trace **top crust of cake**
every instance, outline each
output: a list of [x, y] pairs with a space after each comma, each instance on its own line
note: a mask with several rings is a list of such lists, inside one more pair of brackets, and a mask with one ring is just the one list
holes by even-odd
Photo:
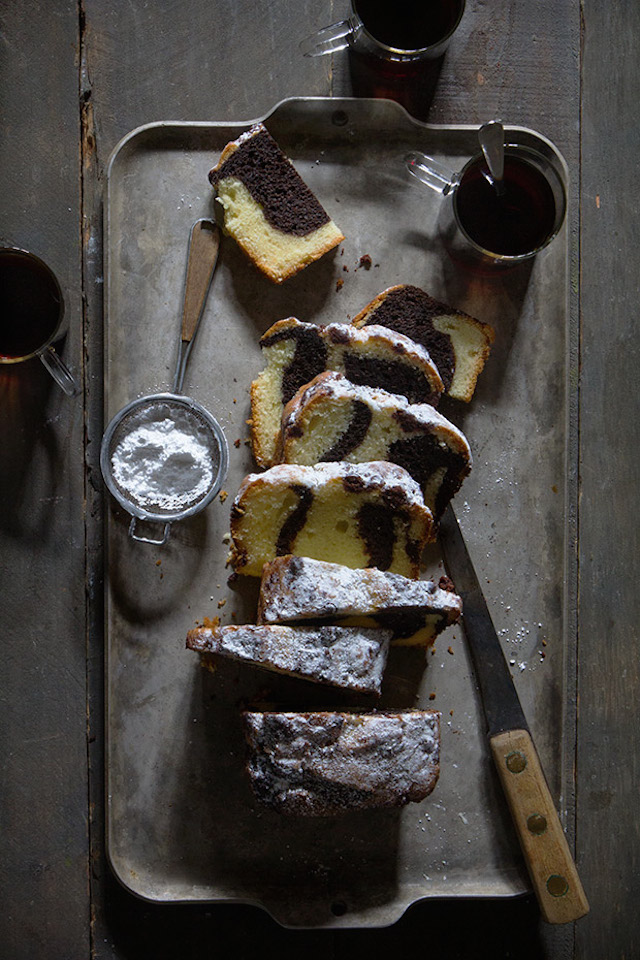
[[248, 768], [253, 788], [258, 799], [282, 813], [303, 816], [327, 816], [340, 814], [353, 809], [396, 807], [423, 800], [434, 788], [439, 774], [439, 712], [413, 710], [398, 713], [386, 712], [366, 714], [330, 712], [304, 713], [243, 713], [245, 732], [250, 752]]
[[488, 357], [495, 335], [491, 326], [434, 298], [421, 288], [407, 284], [399, 284], [382, 291], [351, 321], [358, 329], [370, 325], [381, 325], [402, 333], [421, 344], [428, 350], [440, 373], [446, 393], [455, 399], [469, 401], [474, 392], [477, 379]]
[[391, 634], [391, 630], [347, 627], [332, 625], [307, 626], [259, 625], [228, 625], [215, 627], [198, 627], [188, 632], [186, 647], [202, 654], [214, 654], [245, 662], [277, 672], [339, 687], [379, 695], [381, 682]]
[[343, 462], [331, 462], [308, 466], [293, 464], [279, 464], [264, 472], [250, 474], [243, 478], [234, 502], [239, 502], [246, 490], [258, 482], [265, 485], [303, 485], [313, 491], [334, 480], [346, 481], [345, 486], [352, 485], [354, 490], [361, 491], [368, 488], [380, 488], [394, 491], [402, 500], [405, 507], [413, 506], [425, 512], [424, 500], [419, 486], [403, 468], [386, 461], [375, 461], [362, 464], [351, 464]]
[[381, 571], [375, 568], [353, 569], [337, 564], [300, 557], [285, 556], [277, 558], [265, 565], [263, 570], [258, 612], [258, 622], [272, 623], [301, 620], [307, 618], [330, 618], [407, 611], [412, 609], [433, 611], [446, 616], [449, 622], [455, 622], [461, 614], [462, 604], [460, 597], [450, 590], [441, 588], [432, 580], [413, 580], [388, 571]]

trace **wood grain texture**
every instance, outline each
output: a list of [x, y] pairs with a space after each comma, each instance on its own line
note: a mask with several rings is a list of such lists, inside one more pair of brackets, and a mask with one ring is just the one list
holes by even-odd
[[548, 923], [568, 923], [585, 915], [589, 908], [583, 889], [530, 734], [525, 730], [510, 730], [491, 737], [492, 753], [509, 805], [543, 917]]
[[197, 222], [193, 227], [188, 255], [182, 321], [181, 337], [183, 342], [190, 342], [194, 336], [206, 299], [217, 260], [220, 243], [220, 231], [212, 221]]
[[[46, 957], [87, 958], [89, 949], [89, 901], [88, 878], [84, 594], [83, 398], [68, 399], [35, 359], [13, 367], [0, 367], [0, 587], [3, 629], [2, 695], [0, 699], [0, 763], [2, 771], [0, 822], [3, 850], [0, 871], [0, 955], [16, 960]], [[28, 248], [48, 262], [59, 278], [66, 305], [66, 336], [57, 346], [78, 379], [82, 377], [82, 314], [81, 310], [78, 73], [77, 67], [78, 11], [74, 2], [47, 5], [2, 4], [0, 8], [1, 67], [0, 90], [0, 243]]]
[[[91, 0], [44, 5], [38, 0], [0, 7], [2, 50], [0, 169], [1, 241], [30, 247], [53, 265], [65, 290], [69, 328], [62, 353], [78, 376], [86, 362], [86, 408], [63, 397], [39, 365], [3, 375], [0, 420], [0, 555], [6, 644], [0, 741], [4, 777], [0, 829], [9, 840], [2, 860], [1, 952], [11, 958], [89, 957], [91, 945], [86, 875], [85, 650], [84, 590], [86, 586], [91, 734], [94, 902], [93, 955], [99, 957], [201, 955], [228, 947], [248, 957], [258, 941], [284, 956], [405, 955], [423, 945], [426, 930], [432, 951], [458, 958], [478, 957], [478, 929], [492, 957], [633, 958], [640, 952], [635, 903], [640, 847], [636, 808], [639, 746], [634, 706], [638, 699], [638, 597], [632, 575], [639, 537], [628, 507], [635, 500], [638, 429], [632, 390], [637, 364], [636, 308], [639, 188], [631, 176], [638, 154], [638, 4], [629, 0], [613, 5], [589, 1], [468, 0], [464, 21], [441, 66], [428, 116], [433, 123], [482, 122], [493, 117], [533, 127], [555, 140], [570, 164], [575, 266], [580, 228], [582, 269], [574, 271], [573, 297], [581, 290], [580, 616], [577, 862], [592, 901], [590, 914], [575, 926], [575, 944], [539, 927], [533, 898], [507, 903], [417, 904], [393, 929], [339, 934], [284, 931], [258, 910], [241, 906], [197, 910], [154, 906], [131, 899], [108, 874], [101, 843], [102, 804], [101, 483], [96, 459], [102, 427], [102, 185], [106, 159], [120, 137], [141, 123], [165, 119], [252, 119], [286, 95], [348, 95], [352, 88], [345, 55], [303, 61], [295, 52], [300, 38], [346, 14], [346, 2], [215, 0], [150, 4]], [[582, 98], [579, 38], [581, 13], [585, 21]], [[570, 797], [562, 797], [569, 835], [573, 830]], [[582, 149], [582, 222], [576, 214]], [[83, 486], [83, 412], [86, 419], [86, 490]], [[600, 496], [604, 483], [616, 496]], [[85, 534], [88, 564], [84, 580]]]
[[576, 955], [630, 960], [640, 955], [640, 925], [637, 908], [638, 878], [640, 871], [640, 819], [638, 815], [638, 784], [640, 780], [640, 727], [637, 716], [640, 693], [640, 593], [636, 584], [640, 540], [636, 511], [640, 433], [636, 392], [640, 356], [636, 321], [639, 273], [636, 252], [640, 243], [640, 190], [636, 173], [640, 137], [638, 117], [640, 77], [637, 69], [640, 7], [632, 0], [606, 7], [594, 0], [583, 2], [584, 20], [581, 205], [581, 319], [580, 596], [579, 738], [577, 756], [579, 779], [577, 851], [580, 869], [592, 879], [592, 912], [577, 927]]

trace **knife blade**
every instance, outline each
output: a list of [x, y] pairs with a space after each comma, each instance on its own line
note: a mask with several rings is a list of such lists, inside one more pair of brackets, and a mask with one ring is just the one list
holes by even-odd
[[450, 503], [443, 514], [440, 524], [440, 537], [447, 571], [463, 601], [462, 623], [473, 662], [487, 724], [490, 748], [518, 835], [524, 857], [543, 917], [548, 923], [567, 923], [588, 913], [589, 905], [547, 784], [531, 734], [482, 590], [453, 509]]

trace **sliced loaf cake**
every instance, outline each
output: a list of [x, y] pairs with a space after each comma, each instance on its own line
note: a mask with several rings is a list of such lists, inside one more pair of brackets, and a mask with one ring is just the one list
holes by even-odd
[[409, 337], [425, 348], [437, 366], [444, 385], [445, 393], [454, 399], [469, 401], [474, 393], [476, 383], [488, 357], [495, 336], [493, 328], [469, 315], [435, 299], [419, 287], [401, 283], [383, 291], [360, 312], [351, 322], [360, 329], [369, 325], [383, 326]]
[[460, 430], [428, 404], [411, 404], [403, 397], [374, 388], [353, 384], [339, 373], [325, 372], [300, 389], [286, 406], [283, 414], [280, 442], [277, 459], [287, 463], [311, 464], [340, 460], [354, 463], [375, 460], [388, 460], [405, 468], [420, 485], [426, 503], [437, 520], [470, 471], [472, 460], [468, 442]]
[[353, 383], [374, 386], [406, 397], [411, 402], [437, 404], [443, 388], [437, 369], [426, 350], [403, 335], [373, 325], [362, 331], [347, 324], [331, 324], [324, 326], [301, 322], [292, 317], [276, 322], [259, 341], [267, 364], [251, 386], [251, 432], [253, 453], [259, 466], [270, 466], [275, 462], [283, 409], [299, 389], [325, 370], [341, 372]]
[[353, 568], [376, 566], [410, 577], [419, 576], [420, 560], [425, 544], [433, 535], [433, 515], [425, 505], [419, 486], [403, 468], [387, 462], [356, 464], [337, 462], [314, 466], [278, 465], [262, 473], [248, 475], [241, 484], [231, 510], [232, 563], [237, 573], [260, 577], [264, 564], [278, 556], [291, 554], [340, 563]]
[[249, 749], [248, 771], [256, 799], [282, 813], [297, 816], [334, 816], [358, 809], [397, 807], [423, 800], [435, 787], [439, 774], [440, 714], [435, 711], [412, 710], [403, 712], [357, 713], [335, 712], [283, 713], [269, 712], [244, 712], [243, 717], [246, 737]]
[[392, 630], [392, 644], [428, 646], [448, 626], [459, 621], [463, 602], [454, 592], [450, 581], [443, 577], [438, 584], [431, 580], [412, 580], [391, 572], [371, 568], [354, 570], [338, 564], [285, 555], [265, 564], [262, 575], [258, 612], [258, 622], [271, 623], [338, 622], [343, 624], [380, 626]]
[[256, 266], [273, 281], [280, 283], [320, 257], [340, 243], [345, 238], [262, 123], [256, 124], [225, 147], [218, 163], [209, 173], [209, 180], [216, 190], [217, 199], [224, 211], [224, 231], [232, 236]]
[[273, 671], [360, 692], [379, 694], [391, 634], [391, 630], [338, 626], [229, 625], [212, 627], [198, 627], [188, 632], [186, 643], [187, 648], [203, 654], [214, 654], [248, 663]]

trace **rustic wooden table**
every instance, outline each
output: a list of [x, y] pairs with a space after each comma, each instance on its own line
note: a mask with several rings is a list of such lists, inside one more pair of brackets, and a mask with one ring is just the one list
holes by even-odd
[[103, 489], [97, 461], [102, 425], [102, 227], [105, 163], [120, 137], [146, 121], [251, 119], [288, 96], [352, 94], [345, 55], [309, 60], [298, 55], [298, 42], [312, 30], [345, 16], [344, 0], [288, 0], [263, 5], [245, 0], [130, 2], [115, 0], [1, 2], [2, 80], [0, 87], [0, 243], [32, 249], [53, 266], [66, 294], [68, 332], [61, 350], [85, 388], [74, 401], [62, 396], [35, 360], [0, 375], [0, 564], [3, 630], [0, 833], [2, 837], [0, 955], [7, 958], [157, 958], [213, 955], [330, 957], [408, 955], [410, 949], [453, 958], [630, 958], [640, 956], [638, 798], [638, 602], [633, 569], [639, 546], [635, 508], [639, 421], [635, 409], [639, 194], [637, 176], [640, 6], [632, 0], [607, 5], [594, 0], [468, 0], [464, 20], [444, 61], [427, 119], [435, 123], [480, 123], [494, 117], [535, 128], [553, 140], [568, 160], [571, 178], [572, 295], [580, 323], [571, 367], [579, 385], [579, 449], [571, 466], [578, 479], [577, 553], [579, 566], [575, 821], [567, 826], [592, 910], [575, 925], [553, 929], [540, 922], [535, 900], [423, 902], [415, 906], [393, 927], [377, 931], [286, 931], [260, 910], [246, 905], [161, 907], [134, 899], [112, 878], [104, 855], [102, 563]]

